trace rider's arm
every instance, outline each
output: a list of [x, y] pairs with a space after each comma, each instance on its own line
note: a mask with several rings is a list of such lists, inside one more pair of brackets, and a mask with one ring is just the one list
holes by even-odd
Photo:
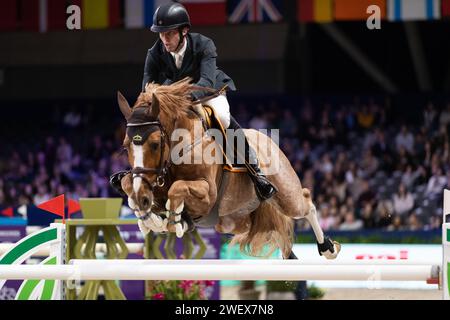
[[150, 82], [157, 81], [158, 81], [158, 77], [159, 73], [158, 66], [152, 54], [151, 50], [148, 50], [144, 68], [144, 73], [142, 85], [142, 91], [145, 91], [145, 85]]
[[[216, 65], [216, 56], [217, 58], [216, 48], [213, 42], [209, 41], [205, 47], [203, 53], [203, 57], [200, 66], [200, 78], [196, 85], [205, 87], [214, 88], [215, 86], [215, 73], [217, 68]], [[198, 99], [208, 94], [208, 91], [196, 91], [192, 94], [194, 99]]]

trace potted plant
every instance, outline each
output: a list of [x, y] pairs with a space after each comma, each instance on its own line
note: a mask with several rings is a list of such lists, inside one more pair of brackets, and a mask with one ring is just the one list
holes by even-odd
[[154, 300], [207, 300], [207, 291], [211, 289], [216, 281], [211, 281], [207, 280], [205, 281], [183, 280], [177, 280], [175, 281], [149, 281], [147, 292], [147, 299]]
[[297, 283], [293, 281], [268, 281], [266, 286], [267, 294], [267, 299], [270, 300], [296, 300], [295, 291]]
[[242, 280], [241, 285], [239, 292], [239, 296], [240, 300], [259, 300], [259, 299], [261, 292], [255, 289], [255, 281], [243, 281]]

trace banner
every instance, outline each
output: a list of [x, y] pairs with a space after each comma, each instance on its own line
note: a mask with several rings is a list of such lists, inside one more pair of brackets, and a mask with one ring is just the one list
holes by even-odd
[[335, 20], [367, 20], [369, 15], [367, 12], [367, 8], [372, 5], [375, 5], [379, 7], [381, 11], [381, 18], [384, 19], [386, 18], [386, 0], [335, 0], [334, 7], [334, 16]]
[[182, 3], [187, 9], [193, 26], [202, 25], [224, 25], [227, 19], [226, 0], [181, 0], [180, 3]]
[[228, 0], [228, 21], [233, 24], [242, 23], [250, 23], [273, 22], [279, 22], [283, 20], [282, 9], [282, 0]]
[[319, 22], [324, 23], [333, 21], [333, 5], [332, 0], [297, 0], [297, 17], [298, 21], [303, 22]]
[[388, 17], [390, 21], [397, 21], [420, 20], [432, 20], [440, 18], [441, 8], [439, 0], [388, 0]]

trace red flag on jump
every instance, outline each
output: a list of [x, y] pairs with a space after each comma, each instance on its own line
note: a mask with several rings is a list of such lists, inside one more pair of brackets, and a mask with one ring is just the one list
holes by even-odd
[[54, 214], [59, 216], [63, 218], [63, 222], [65, 220], [64, 203], [64, 194], [61, 195], [56, 197], [50, 200], [40, 204], [37, 206], [38, 208]]
[[11, 207], [7, 208], [1, 211], [1, 214], [8, 217], [13, 217], [13, 209], [14, 208]]
[[80, 204], [77, 201], [70, 199], [68, 201], [68, 216], [70, 217], [72, 214], [77, 212], [81, 210]]

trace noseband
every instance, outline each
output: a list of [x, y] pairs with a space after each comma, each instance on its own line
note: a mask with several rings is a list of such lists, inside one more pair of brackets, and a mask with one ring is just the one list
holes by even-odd
[[[144, 167], [136, 167], [129, 171], [132, 175], [132, 182], [136, 178], [141, 178], [149, 187], [152, 193], [155, 187], [164, 187], [166, 180], [166, 176], [171, 163], [170, 160], [163, 160], [165, 147], [168, 136], [165, 129], [162, 125], [159, 120], [155, 121], [143, 122], [131, 123], [127, 123], [127, 128], [131, 128], [142, 127], [148, 126], [148, 128], [143, 130], [141, 129], [139, 133], [133, 134], [131, 137], [132, 143], [138, 145], [142, 145], [145, 140], [147, 139], [142, 137], [147, 137], [153, 130], [151, 129], [156, 127], [159, 129], [161, 138], [160, 145], [160, 161], [158, 167], [154, 168]], [[157, 174], [155, 181], [151, 182], [148, 179], [144, 174]]]

